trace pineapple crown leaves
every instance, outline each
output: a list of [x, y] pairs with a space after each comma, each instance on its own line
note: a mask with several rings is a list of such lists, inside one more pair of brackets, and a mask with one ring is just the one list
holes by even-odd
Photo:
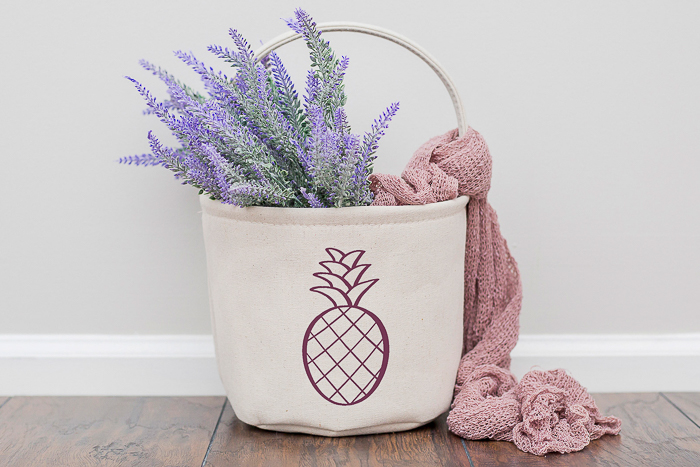
[[361, 299], [364, 295], [379, 279], [373, 279], [361, 281], [364, 274], [371, 264], [358, 264], [365, 251], [361, 250], [356, 250], [346, 253], [334, 248], [327, 248], [326, 251], [332, 259], [331, 261], [323, 261], [319, 263], [327, 272], [319, 272], [312, 275], [325, 281], [329, 286], [319, 286], [309, 289], [325, 296], [336, 306], [358, 306]]

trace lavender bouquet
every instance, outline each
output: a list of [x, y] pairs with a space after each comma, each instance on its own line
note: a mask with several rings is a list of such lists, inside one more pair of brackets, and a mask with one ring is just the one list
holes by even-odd
[[190, 54], [179, 51], [174, 54], [200, 75], [208, 96], [203, 95], [177, 80], [166, 71], [142, 59], [141, 65], [166, 83], [170, 99], [158, 102], [143, 85], [129, 77], [148, 104], [147, 114], [155, 114], [173, 133], [182, 145], [178, 148], [165, 147], [150, 131], [148, 137], [152, 153], [121, 158], [120, 163], [149, 166], [161, 165], [173, 171], [176, 177], [223, 203], [239, 206], [320, 207], [340, 207], [369, 205], [373, 198], [368, 181], [379, 140], [398, 109], [398, 103], [392, 103], [363, 136], [352, 133], [344, 108], [346, 102], [343, 81], [350, 60], [344, 55], [339, 61], [311, 17], [303, 10], [297, 9], [287, 23], [291, 29], [302, 35], [310, 51], [311, 68], [308, 72], [303, 106], [282, 61], [274, 52], [257, 61], [245, 39], [234, 28], [229, 31], [236, 47], [232, 50], [214, 45], [207, 49], [236, 69], [235, 77], [231, 78], [208, 67]]

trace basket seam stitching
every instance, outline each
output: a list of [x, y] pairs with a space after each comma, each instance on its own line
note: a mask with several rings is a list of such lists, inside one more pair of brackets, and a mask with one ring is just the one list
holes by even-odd
[[402, 222], [365, 223], [355, 223], [333, 224], [310, 224], [288, 223], [276, 223], [262, 222], [251, 220], [243, 220], [231, 218], [229, 217], [206, 213], [209, 216], [240, 222], [271, 226], [288, 226], [311, 227], [346, 227], [355, 225], [370, 226], [379, 226], [407, 224], [418, 224], [445, 219], [454, 216], [455, 213], [439, 217], [417, 221], [409, 220]]

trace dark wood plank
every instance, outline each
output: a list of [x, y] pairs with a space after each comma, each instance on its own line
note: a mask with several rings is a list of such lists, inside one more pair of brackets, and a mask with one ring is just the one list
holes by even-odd
[[199, 466], [202, 462], [224, 402], [224, 397], [12, 397], [0, 411], [0, 465], [5, 466], [144, 466]]
[[700, 393], [663, 393], [663, 395], [697, 425], [700, 426]]
[[623, 422], [621, 435], [615, 436], [606, 435], [598, 440], [593, 441], [582, 451], [563, 455], [551, 454], [541, 457], [521, 452], [511, 443], [491, 441], [466, 441], [465, 444], [475, 467], [504, 466], [532, 467], [539, 466], [559, 466], [566, 467], [589, 466], [627, 466], [632, 467], [649, 466], [700, 467], [700, 430], [658, 393], [635, 393], [631, 394], [599, 394], [593, 395], [603, 415], [611, 414], [621, 418]]
[[206, 467], [245, 466], [281, 466], [285, 465], [324, 466], [470, 466], [469, 461], [460, 439], [447, 431], [444, 415], [436, 421], [423, 427], [406, 432], [363, 436], [334, 438], [297, 434], [270, 432], [246, 425], [237, 419], [228, 402], [211, 447], [206, 463]]

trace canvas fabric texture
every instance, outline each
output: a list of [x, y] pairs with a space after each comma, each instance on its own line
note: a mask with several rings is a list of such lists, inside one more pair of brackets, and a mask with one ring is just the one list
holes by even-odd
[[[219, 373], [232, 406], [240, 421], [266, 429], [331, 436], [353, 435], [406, 430], [425, 424], [449, 409], [462, 350], [463, 291], [467, 196], [423, 206], [305, 209], [228, 206], [202, 196], [203, 228], [207, 259], [210, 305]], [[382, 377], [370, 395], [362, 399], [374, 386], [370, 383], [378, 374]], [[338, 326], [329, 332], [323, 320]], [[382, 325], [375, 324], [369, 313], [373, 313]], [[342, 370], [334, 367], [333, 359], [341, 364]], [[358, 364], [364, 359], [367, 369]], [[353, 306], [342, 303], [351, 299]]]
[[471, 128], [462, 136], [455, 130], [431, 139], [417, 150], [400, 177], [383, 174], [371, 175], [372, 190], [375, 195], [373, 206], [419, 205], [439, 202], [466, 195], [471, 198], [467, 207], [467, 227], [465, 247], [463, 347], [455, 388], [455, 395], [447, 421], [450, 431], [466, 439], [490, 439], [511, 441], [521, 450], [538, 455], [554, 452], [564, 453], [581, 450], [591, 441], [607, 434], [619, 434], [622, 422], [614, 416], [603, 417], [586, 389], [562, 369], [550, 371], [532, 370], [518, 382], [510, 370], [510, 353], [518, 341], [522, 288], [518, 268], [500, 231], [496, 213], [487, 201], [492, 171], [491, 155], [482, 136]]

